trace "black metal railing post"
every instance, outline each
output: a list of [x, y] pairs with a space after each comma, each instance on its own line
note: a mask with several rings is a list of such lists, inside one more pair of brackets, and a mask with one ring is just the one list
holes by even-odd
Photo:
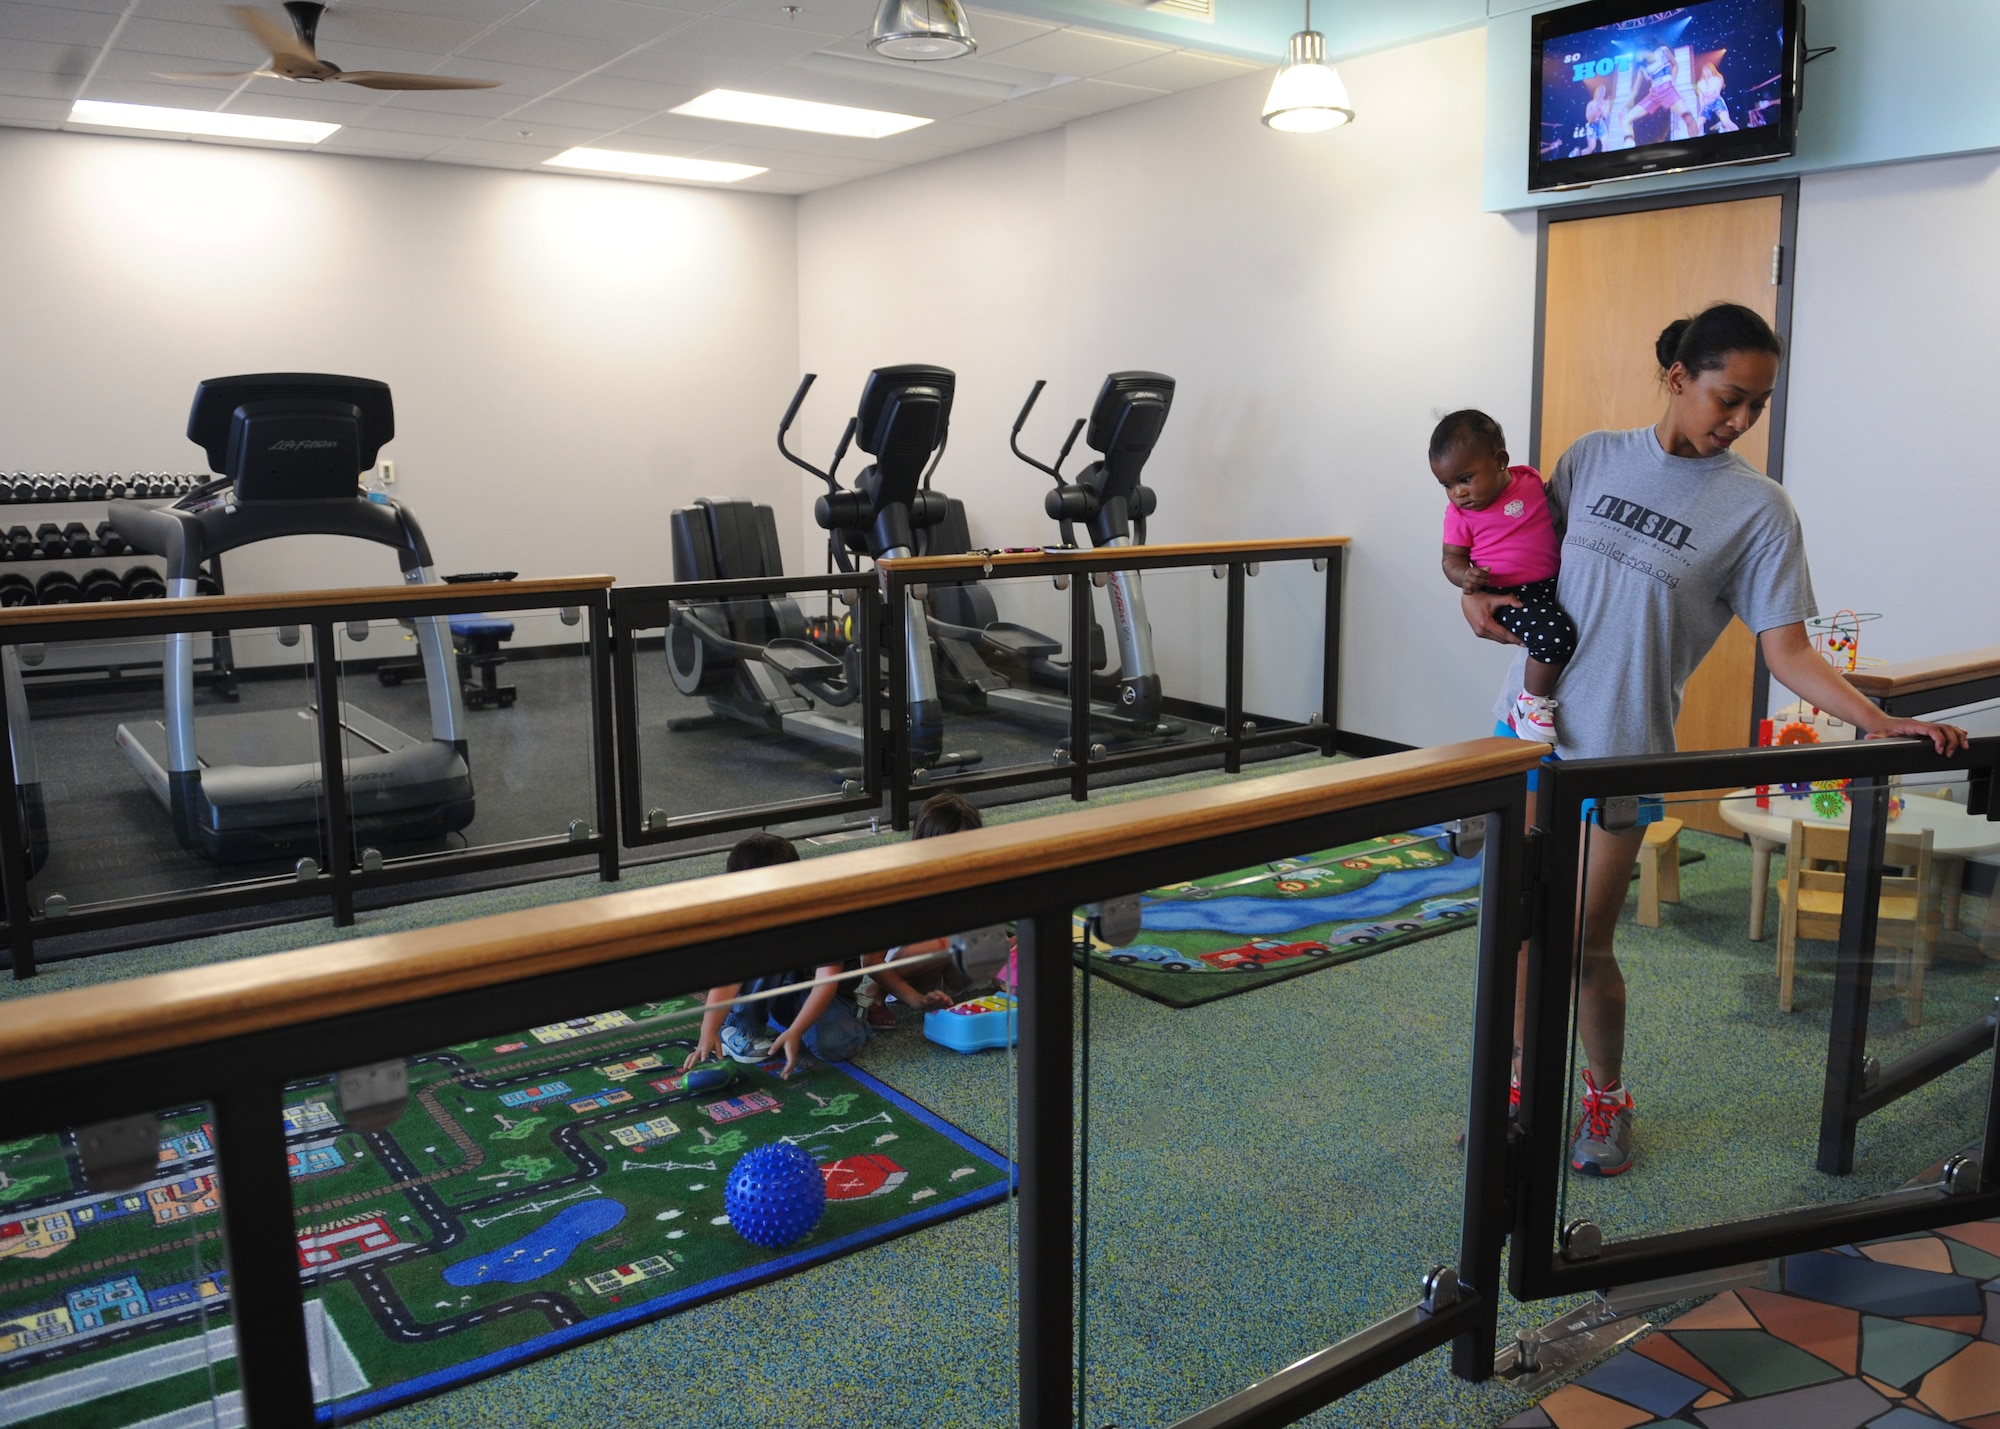
[[1339, 735], [1340, 651], [1340, 626], [1342, 615], [1345, 546], [1334, 546], [1326, 556], [1323, 640], [1324, 644], [1321, 707], [1325, 733], [1323, 751], [1326, 756], [1336, 755]]
[[1019, 1152], [1018, 1245], [1020, 1429], [1056, 1429], [1072, 1425], [1076, 1390], [1074, 1190], [1074, 1144], [1072, 915], [1068, 908], [1041, 911], [1019, 923], [1017, 941], [1020, 1004], [1018, 1080]]
[[[5, 745], [4, 770], [0, 770], [0, 895], [4, 895], [8, 940], [13, 979], [18, 980], [36, 975], [33, 920], [28, 901], [29, 853], [22, 801], [18, 786], [18, 768], [11, 733], [11, 712], [6, 697], [5, 682], [0, 680], [0, 739]], [[12, 644], [0, 648], [18, 657], [19, 647]]]
[[1524, 788], [1500, 811], [1487, 816], [1483, 858], [1460, 1260], [1456, 1270], [1461, 1284], [1477, 1293], [1481, 1304], [1476, 1324], [1453, 1340], [1452, 1367], [1457, 1378], [1478, 1382], [1491, 1377], [1497, 1336], [1503, 1250], [1511, 1227], [1509, 1088], [1513, 1061], [1517, 974], [1521, 946], [1526, 805]]
[[862, 794], [879, 803], [883, 785], [884, 733], [882, 689], [879, 675], [883, 645], [883, 626], [880, 607], [865, 585], [857, 585], [850, 590], [856, 638], [861, 642], [856, 666], [861, 673], [860, 711], [862, 726]]
[[[623, 592], [613, 591], [609, 623], [611, 627], [618, 813], [621, 835], [627, 847], [637, 847], [645, 830], [646, 806], [640, 760], [635, 657], [637, 615], [618, 598]], [[669, 643], [673, 639], [670, 613], [664, 639]]]
[[[352, 926], [354, 918], [352, 833], [345, 782], [345, 729], [333, 621], [322, 616], [309, 625], [313, 643], [313, 674], [318, 716], [323, 809], [327, 823], [326, 866], [321, 873], [330, 879], [331, 916], [336, 927]], [[455, 678], [448, 670], [444, 678]]]
[[246, 1421], [251, 1429], [285, 1429], [313, 1423], [314, 1404], [290, 1175], [287, 1168], [281, 1085], [257, 1082], [233, 1087], [215, 1098], [215, 1147], [232, 1321]]
[[1886, 778], [1879, 775], [1851, 782], [1852, 806], [1820, 1132], [1816, 1165], [1822, 1173], [1844, 1175], [1852, 1171], [1857, 1120], [1852, 1104], [1866, 1090], [1864, 1069], [1888, 814]]
[[[909, 706], [910, 694], [907, 649], [909, 641], [908, 602], [911, 598], [908, 587], [898, 576], [884, 574], [879, 595], [883, 608], [891, 742], [890, 793], [892, 827], [898, 830], [908, 829], [911, 819], [912, 787], [914, 782], [913, 739]], [[879, 680], [879, 672], [871, 669], [869, 679]]]
[[1091, 752], [1090, 711], [1095, 670], [1092, 635], [1094, 627], [1093, 576], [1081, 570], [1068, 576], [1070, 587], [1069, 774], [1071, 798], [1077, 802], [1087, 801]]
[[1224, 703], [1225, 771], [1238, 773], [1242, 766], [1242, 756], [1246, 611], [1246, 563], [1233, 559], [1226, 566], [1225, 665], [1225, 698]]
[[600, 839], [599, 870], [601, 882], [617, 881], [619, 874], [619, 849], [616, 750], [612, 672], [613, 649], [606, 592], [598, 591], [585, 606], [588, 613], [593, 782], [596, 808], [594, 833]]

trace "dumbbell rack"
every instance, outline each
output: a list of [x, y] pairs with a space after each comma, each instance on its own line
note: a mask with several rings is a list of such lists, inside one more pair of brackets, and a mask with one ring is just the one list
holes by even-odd
[[[103, 548], [101, 528], [94, 537], [82, 522], [71, 522], [59, 549], [46, 549], [37, 528], [57, 524], [41, 518], [48, 508], [99, 506], [114, 499], [166, 502], [176, 500], [208, 478], [200, 475], [141, 473], [124, 474], [0, 473], [0, 575], [40, 573], [69, 566], [120, 560]], [[74, 684], [97, 681], [118, 681], [134, 674], [159, 672], [162, 663], [156, 659], [113, 664], [52, 662], [23, 666], [22, 675], [32, 685]], [[229, 635], [223, 631], [211, 635], [211, 654], [195, 658], [195, 679], [233, 702], [238, 695]], [[220, 594], [224, 588], [220, 556], [211, 556], [204, 564], [204, 593]], [[13, 537], [13, 527], [24, 527], [35, 539], [24, 554]], [[132, 552], [150, 570], [155, 562], [144, 553]]]

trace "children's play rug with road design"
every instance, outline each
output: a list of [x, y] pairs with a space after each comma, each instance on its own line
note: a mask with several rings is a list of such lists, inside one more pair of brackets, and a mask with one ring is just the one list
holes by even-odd
[[1152, 890], [1143, 899], [1142, 931], [1135, 943], [1118, 949], [1092, 941], [1086, 962], [1096, 974], [1168, 1006], [1189, 1007], [1414, 942], [1477, 921], [1481, 859], [1454, 857], [1442, 827], [1431, 826], [1270, 864]]
[[[386, 1131], [357, 1131], [344, 1124], [330, 1083], [299, 1084], [286, 1095], [286, 1136], [314, 1378], [323, 1420], [359, 1417], [814, 1264], [1002, 1198], [1010, 1175], [1004, 1158], [862, 1071], [812, 1062], [785, 1081], [781, 1063], [720, 1065], [726, 1083], [692, 1087], [680, 1076], [694, 999], [679, 999], [532, 1029], [410, 1059], [408, 1107]], [[126, 1193], [91, 1189], [66, 1132], [0, 1146], [0, 1423], [48, 1429], [190, 1422], [214, 1403], [240, 1415], [211, 1126], [202, 1107], [165, 1115], [156, 1176]], [[739, 1237], [724, 1214], [724, 1182], [745, 1150], [781, 1140], [804, 1148], [818, 1162], [827, 1198], [817, 1229], [785, 1250], [765, 1251]]]

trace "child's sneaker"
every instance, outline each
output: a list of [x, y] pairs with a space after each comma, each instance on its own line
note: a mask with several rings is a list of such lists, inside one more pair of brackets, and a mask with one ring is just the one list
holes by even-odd
[[771, 1039], [755, 1037], [738, 1026], [726, 1023], [719, 1034], [719, 1043], [724, 1053], [736, 1062], [744, 1064], [757, 1064], [769, 1059], [772, 1053], [773, 1043]]
[[1582, 1111], [1571, 1154], [1571, 1168], [1581, 1174], [1608, 1177], [1625, 1173], [1632, 1165], [1632, 1134], [1636, 1104], [1621, 1084], [1601, 1091], [1595, 1084], [1589, 1071], [1585, 1069]]
[[1517, 736], [1524, 740], [1552, 745], [1558, 741], [1554, 717], [1559, 702], [1554, 698], [1538, 696], [1523, 691], [1518, 695], [1513, 709], [1512, 724]]

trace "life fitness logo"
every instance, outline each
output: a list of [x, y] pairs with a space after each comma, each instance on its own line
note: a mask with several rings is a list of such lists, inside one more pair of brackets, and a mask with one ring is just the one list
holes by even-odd
[[267, 450], [272, 452], [335, 449], [339, 442], [329, 439], [282, 439], [272, 444]]
[[1525, 512], [1525, 502], [1519, 499], [1515, 499], [1506, 503], [1502, 510], [1505, 516], [1512, 518], [1518, 518]]

